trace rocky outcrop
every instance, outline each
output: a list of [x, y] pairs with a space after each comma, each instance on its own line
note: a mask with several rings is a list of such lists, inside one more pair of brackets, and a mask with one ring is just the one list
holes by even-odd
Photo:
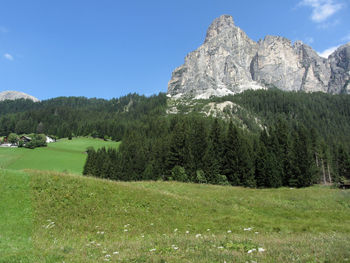
[[349, 44], [338, 49], [328, 60], [321, 57], [309, 46], [298, 41], [293, 44], [286, 38], [275, 36], [268, 36], [257, 43], [249, 38], [240, 28], [235, 26], [232, 16], [224, 15], [214, 20], [207, 32], [204, 44], [186, 56], [185, 63], [174, 71], [168, 85], [168, 95], [175, 98], [182, 97], [207, 98], [211, 96], [221, 96], [238, 93], [248, 89], [254, 89], [275, 87], [287, 91], [324, 92], [337, 93], [349, 91], [349, 59], [350, 49]]
[[329, 84], [329, 92], [334, 93], [345, 93], [350, 94], [350, 43], [342, 46], [337, 49], [334, 53], [330, 55], [328, 59], [330, 64], [331, 70], [331, 76]]
[[0, 92], [0, 101], [9, 100], [23, 99], [27, 99], [31, 100], [35, 102], [37, 102], [40, 100], [32, 96], [22, 92], [14, 91], [2, 91], [4, 92]]
[[187, 55], [185, 59], [185, 64], [175, 70], [169, 83], [168, 93], [172, 96], [179, 97], [183, 95], [188, 95], [203, 98], [208, 97], [212, 95], [217, 96], [240, 92], [243, 86], [252, 85], [253, 81], [250, 72], [250, 64], [256, 52], [258, 47], [257, 43], [252, 40], [239, 28], [235, 26], [232, 17], [224, 15], [214, 21], [208, 30], [204, 44], [195, 51]]

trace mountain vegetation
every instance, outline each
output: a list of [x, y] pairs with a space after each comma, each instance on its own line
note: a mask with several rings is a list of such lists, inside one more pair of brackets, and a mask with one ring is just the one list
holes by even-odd
[[132, 94], [116, 99], [111, 100], [64, 97], [35, 103], [24, 100], [0, 102], [0, 134], [40, 132], [64, 137], [89, 135], [106, 139], [123, 140], [119, 149], [87, 149], [88, 155], [83, 174], [118, 180], [174, 180], [188, 182], [237, 185], [253, 187], [277, 187], [281, 186], [302, 187], [321, 182], [326, 183], [336, 182], [345, 178], [350, 178], [350, 162], [349, 158], [350, 140], [350, 96], [319, 93], [284, 92], [276, 89], [267, 90], [247, 91], [237, 95], [198, 101], [203, 105], [230, 101], [245, 111], [223, 112], [242, 121], [237, 123], [227, 118], [207, 117], [200, 107], [178, 106], [181, 110], [176, 114], [166, 114], [167, 106], [167, 97], [163, 93], [149, 97]]

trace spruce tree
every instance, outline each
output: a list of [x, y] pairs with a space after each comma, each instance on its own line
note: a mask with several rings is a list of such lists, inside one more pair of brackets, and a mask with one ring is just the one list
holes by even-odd
[[186, 137], [185, 126], [183, 121], [177, 121], [172, 132], [170, 140], [169, 151], [167, 155], [166, 166], [168, 175], [170, 175], [172, 170], [175, 166], [179, 166], [184, 167], [185, 165], [185, 161], [187, 157], [186, 154]]
[[342, 178], [350, 179], [350, 158], [349, 153], [345, 150], [343, 146], [340, 146], [338, 150], [338, 160], [337, 158], [338, 165], [338, 174], [340, 178], [344, 177]]
[[208, 149], [204, 157], [205, 163], [205, 174], [207, 182], [213, 184], [218, 184], [221, 178], [222, 168], [222, 145], [223, 147], [221, 128], [219, 123], [217, 119], [215, 119], [211, 127], [208, 143]]

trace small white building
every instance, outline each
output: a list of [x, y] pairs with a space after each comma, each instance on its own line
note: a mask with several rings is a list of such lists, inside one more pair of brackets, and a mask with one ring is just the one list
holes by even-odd
[[46, 143], [51, 143], [56, 141], [52, 138], [48, 136], [46, 136]]

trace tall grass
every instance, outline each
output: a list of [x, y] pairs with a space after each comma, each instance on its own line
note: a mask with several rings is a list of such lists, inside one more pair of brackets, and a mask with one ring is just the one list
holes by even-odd
[[[98, 262], [102, 261], [119, 262], [262, 262], [341, 262], [346, 259], [350, 259], [350, 192], [324, 187], [315, 187], [303, 189], [277, 189], [259, 190], [230, 187], [179, 183], [175, 182], [146, 182], [122, 183], [77, 176], [39, 172], [31, 172], [31, 184], [35, 222], [33, 236], [36, 251], [40, 251], [43, 258], [55, 258], [59, 261], [72, 262]], [[258, 252], [259, 248], [266, 251]]]

